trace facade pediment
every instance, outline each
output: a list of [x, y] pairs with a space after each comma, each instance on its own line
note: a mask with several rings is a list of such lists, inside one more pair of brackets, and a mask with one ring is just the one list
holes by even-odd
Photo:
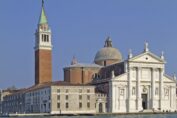
[[164, 78], [164, 82], [175, 82], [174, 78], [171, 77], [167, 75], [164, 75], [163, 80]]
[[138, 63], [142, 62], [147, 63], [165, 63], [165, 61], [161, 59], [161, 58], [150, 52], [147, 52], [143, 53], [134, 57], [130, 59], [129, 60], [129, 61], [134, 62], [138, 62]]
[[113, 82], [114, 80], [119, 81], [127, 81], [127, 73], [124, 73], [124, 74], [117, 76], [114, 78], [113, 77]]

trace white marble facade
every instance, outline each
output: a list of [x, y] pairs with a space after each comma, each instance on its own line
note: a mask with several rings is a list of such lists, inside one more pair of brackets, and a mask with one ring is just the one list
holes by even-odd
[[135, 56], [134, 57], [130, 51], [130, 53], [128, 58], [125, 62], [125, 73], [115, 77], [116, 76], [112, 75], [112, 79], [109, 82], [109, 112], [115, 113], [124, 112], [141, 112], [146, 110], [157, 111], [165, 112], [168, 111], [175, 111], [176, 109], [176, 81], [175, 77], [171, 77], [165, 74], [165, 62], [163, 54], [159, 57], [150, 52], [148, 48], [148, 44], [146, 42], [144, 52], [139, 55]]

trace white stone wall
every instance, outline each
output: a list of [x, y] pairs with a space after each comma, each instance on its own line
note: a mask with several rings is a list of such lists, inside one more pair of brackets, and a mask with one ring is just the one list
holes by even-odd
[[50, 87], [46, 87], [44, 88], [36, 89], [28, 91], [25, 95], [25, 96], [26, 112], [29, 113], [49, 113], [50, 111], [50, 105], [51, 99], [50, 101], [51, 96], [51, 92]]
[[[128, 60], [127, 61], [127, 72], [122, 75], [112, 78], [112, 79], [109, 83], [109, 104], [112, 106], [109, 108], [109, 112], [115, 113], [124, 112], [139, 112], [147, 110], [158, 111], [175, 111], [176, 109], [176, 84], [175, 80], [171, 77], [165, 75], [165, 61], [160, 58], [149, 52], [145, 52], [141, 54]], [[144, 96], [144, 99], [141, 97]], [[143, 105], [144, 103], [144, 107], [143, 109]]]
[[[52, 99], [51, 103], [52, 107], [51, 112], [53, 114], [85, 114], [96, 113], [95, 102], [96, 104], [95, 95], [95, 87], [93, 86], [52, 86]], [[68, 108], [66, 107], [66, 103], [68, 103]], [[80, 102], [82, 104], [80, 108], [79, 106]], [[68, 99], [66, 99], [66, 96], [68, 96]], [[58, 104], [60, 104], [60, 107], [58, 107]], [[81, 98], [78, 97], [81, 96]], [[86, 105], [89, 104], [89, 106]], [[58, 98], [59, 95], [59, 100]]]

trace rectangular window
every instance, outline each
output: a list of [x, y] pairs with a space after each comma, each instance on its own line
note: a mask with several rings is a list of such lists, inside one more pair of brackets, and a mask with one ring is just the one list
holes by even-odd
[[66, 89], [66, 93], [68, 93], [68, 89]]
[[87, 103], [87, 108], [90, 108], [90, 102]]
[[47, 35], [44, 35], [44, 41], [45, 43], [47, 39]]
[[60, 100], [60, 95], [57, 95], [57, 100]]
[[57, 93], [60, 93], [60, 89], [57, 89]]
[[79, 108], [82, 108], [82, 103], [80, 101], [79, 106]]
[[66, 95], [65, 99], [68, 100], [68, 95]]
[[47, 42], [49, 42], [49, 35], [47, 35]]
[[79, 95], [79, 100], [82, 100], [82, 95]]
[[155, 95], [158, 95], [158, 91], [159, 91], [157, 87], [155, 90]]
[[44, 41], [44, 35], [42, 33], [42, 41]]
[[48, 107], [50, 110], [50, 104], [49, 102]]
[[87, 96], [87, 100], [90, 100], [90, 96], [88, 94]]
[[87, 89], [87, 93], [90, 93], [90, 89]]
[[57, 103], [57, 107], [59, 110], [60, 106], [60, 103]]
[[67, 102], [66, 104], [66, 108], [69, 108], [69, 104]]

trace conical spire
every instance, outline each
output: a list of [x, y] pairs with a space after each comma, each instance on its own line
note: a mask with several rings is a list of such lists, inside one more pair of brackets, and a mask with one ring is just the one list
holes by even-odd
[[44, 0], [42, 0], [42, 7], [41, 14], [39, 20], [39, 24], [47, 24], [48, 23], [46, 13], [45, 15], [44, 4]]

